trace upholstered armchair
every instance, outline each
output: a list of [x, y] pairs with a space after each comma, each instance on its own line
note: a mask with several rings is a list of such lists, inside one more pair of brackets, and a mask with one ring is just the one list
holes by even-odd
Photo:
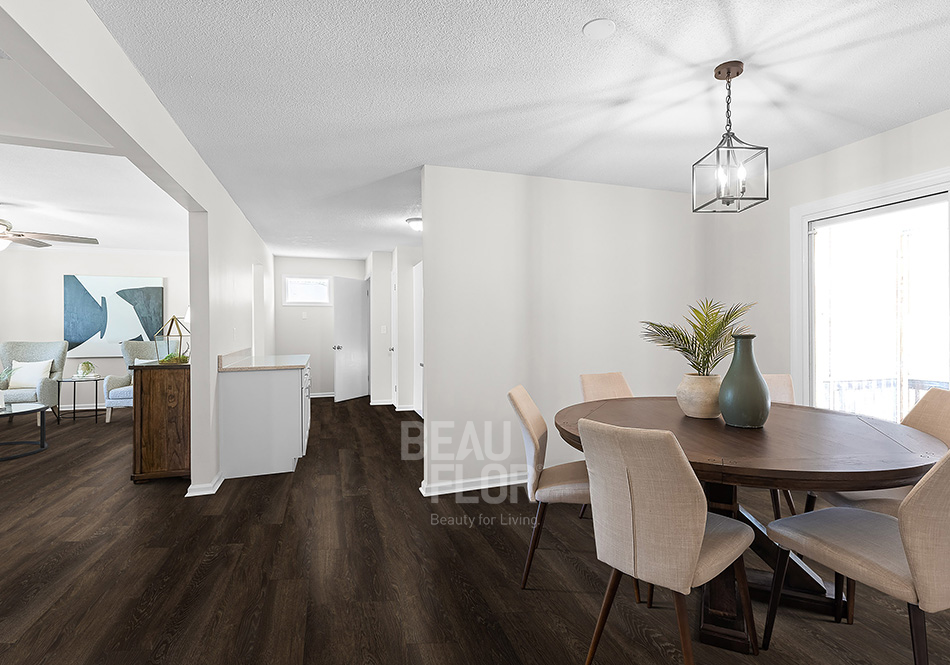
[[9, 389], [10, 378], [0, 380], [0, 388], [3, 392], [4, 401], [11, 403], [39, 402], [53, 409], [58, 418], [58, 380], [62, 379], [68, 347], [66, 340], [53, 342], [0, 342], [0, 361], [4, 368], [12, 367], [13, 361], [24, 362], [34, 362], [52, 360], [49, 377], [42, 377], [35, 388]]
[[[111, 423], [112, 408], [131, 407], [133, 404], [133, 398], [132, 373], [128, 370], [122, 375], [107, 375], [104, 380], [104, 393], [106, 412], [106, 423]], [[124, 359], [126, 368], [134, 365], [138, 361], [153, 361], [157, 359], [155, 342], [150, 341], [127, 341], [120, 344], [122, 355]]]

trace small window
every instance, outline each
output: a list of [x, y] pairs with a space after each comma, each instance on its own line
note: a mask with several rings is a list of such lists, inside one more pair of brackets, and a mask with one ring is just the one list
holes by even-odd
[[330, 278], [304, 277], [296, 277], [284, 276], [283, 305], [313, 306], [318, 305], [331, 305], [331, 299]]

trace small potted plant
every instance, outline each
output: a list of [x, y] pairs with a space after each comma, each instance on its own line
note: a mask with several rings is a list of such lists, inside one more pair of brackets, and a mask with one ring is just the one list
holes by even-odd
[[75, 376], [84, 378], [91, 377], [97, 377], [96, 368], [94, 364], [90, 361], [83, 361], [78, 366]]
[[156, 347], [156, 354], [159, 364], [189, 364], [189, 347], [185, 340], [191, 333], [178, 317], [173, 315], [154, 336], [154, 340]]
[[720, 376], [712, 373], [716, 366], [733, 352], [733, 334], [742, 334], [748, 331], [747, 327], [738, 325], [739, 321], [755, 303], [737, 303], [728, 308], [721, 302], [704, 299], [690, 307], [686, 319], [688, 327], [642, 320], [644, 339], [679, 352], [696, 372], [685, 374], [676, 391], [677, 402], [686, 415], [695, 418], [716, 418], [720, 415], [719, 396]]

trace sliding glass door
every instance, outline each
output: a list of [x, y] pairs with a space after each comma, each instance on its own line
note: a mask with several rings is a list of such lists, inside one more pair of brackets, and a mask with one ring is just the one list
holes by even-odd
[[810, 365], [815, 406], [900, 421], [929, 387], [950, 388], [950, 210], [946, 193], [814, 221], [809, 224], [810, 252], [811, 334]]

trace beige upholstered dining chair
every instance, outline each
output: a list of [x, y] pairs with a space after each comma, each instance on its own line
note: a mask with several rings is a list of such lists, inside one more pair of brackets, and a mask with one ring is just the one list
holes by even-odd
[[[939, 612], [950, 608], [950, 557], [946, 556], [950, 548], [950, 461], [949, 454], [943, 457], [910, 491], [899, 507], [897, 517], [876, 512], [854, 508], [834, 507], [785, 518], [771, 523], [768, 528], [768, 536], [782, 547], [776, 566], [762, 649], [768, 648], [781, 595], [790, 549], [836, 571], [836, 578], [843, 576], [848, 579], [850, 614], [855, 580], [863, 583], [907, 603], [915, 665], [928, 664], [925, 612]], [[841, 618], [841, 583], [836, 585], [837, 621]]]
[[538, 544], [548, 503], [589, 504], [591, 498], [586, 464], [583, 460], [544, 468], [548, 430], [542, 414], [523, 386], [519, 385], [508, 393], [508, 398], [520, 421], [525, 446], [528, 478], [527, 491], [529, 500], [539, 503], [522, 577], [521, 588], [525, 588], [534, 554]]
[[769, 390], [771, 402], [794, 404], [795, 402], [794, 389], [791, 374], [762, 374]]
[[579, 429], [588, 464], [597, 557], [613, 569], [589, 650], [587, 665], [592, 661], [621, 578], [626, 574], [672, 591], [685, 664], [693, 664], [690, 632], [686, 608], [686, 597], [692, 588], [710, 581], [730, 565], [734, 566], [744, 614], [754, 653], [758, 651], [753, 617], [742, 554], [753, 543], [754, 534], [749, 526], [724, 516], [708, 512], [704, 492], [675, 436], [669, 431], [626, 428], [580, 419]]
[[[583, 399], [586, 402], [608, 399], [625, 398], [634, 396], [621, 371], [595, 374], [581, 374], [580, 377]], [[583, 504], [579, 512], [579, 517], [583, 519], [587, 505]], [[652, 607], [652, 592], [649, 604]]]
[[618, 398], [625, 398], [634, 396], [622, 373], [618, 372], [595, 374], [581, 374], [580, 379], [584, 402]]
[[[771, 402], [776, 403], [795, 404], [794, 385], [790, 374], [762, 374], [769, 390]], [[774, 489], [770, 490], [774, 519], [782, 518], [779, 496], [779, 490]], [[792, 495], [789, 490], [781, 490], [792, 515], [797, 513]]]
[[[902, 420], [902, 424], [931, 435], [939, 439], [950, 447], [950, 391], [932, 387]], [[821, 492], [816, 495], [835, 506], [860, 508], [888, 514], [896, 517], [902, 501], [909, 494], [913, 485], [882, 490], [842, 492]]]

